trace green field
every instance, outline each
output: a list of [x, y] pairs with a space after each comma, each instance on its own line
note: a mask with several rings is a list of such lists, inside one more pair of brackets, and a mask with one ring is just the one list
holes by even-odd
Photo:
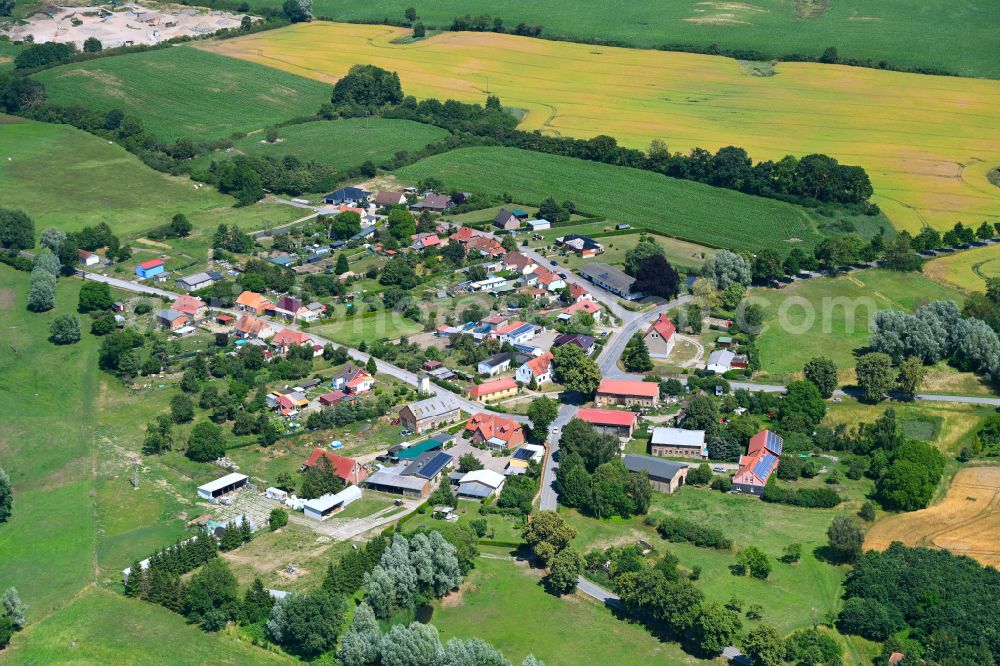
[[332, 323], [313, 327], [311, 331], [345, 345], [355, 347], [363, 340], [370, 343], [379, 339], [386, 338], [393, 340], [418, 333], [422, 330], [422, 326], [394, 311], [380, 311], [375, 316], [365, 317], [345, 317], [337, 319]]
[[0, 114], [0, 185], [3, 191], [3, 206], [23, 209], [34, 219], [37, 233], [51, 225], [70, 232], [105, 220], [117, 234], [125, 236], [168, 223], [175, 213], [183, 211], [197, 228], [213, 229], [221, 222], [256, 228], [260, 219], [267, 218], [276, 224], [301, 216], [302, 210], [274, 204], [261, 204], [239, 209], [232, 208], [235, 199], [206, 186], [196, 190], [190, 179], [169, 176], [153, 170], [122, 148], [67, 125], [42, 124]]
[[[317, 121], [279, 128], [279, 141], [273, 144], [267, 144], [261, 131], [235, 142], [235, 151], [256, 156], [271, 156], [279, 159], [287, 155], [294, 155], [303, 161], [313, 160], [333, 167], [341, 171], [356, 167], [369, 160], [377, 165], [393, 157], [399, 151], [415, 151], [450, 134], [445, 130], [429, 125], [406, 120], [374, 118], [370, 119], [344, 119], [336, 121]], [[204, 165], [231, 155], [234, 151], [205, 155], [195, 161], [195, 165]]]
[[8, 650], [7, 658], [11, 663], [30, 664], [62, 663], [87, 664], [161, 664], [167, 661], [172, 664], [198, 666], [205, 664], [292, 664], [295, 660], [258, 649], [225, 634], [209, 634], [190, 624], [181, 616], [152, 604], [130, 599], [106, 590], [92, 589], [55, 615], [17, 635]]
[[[797, 53], [819, 56], [827, 46], [835, 46], [843, 58], [886, 60], [898, 66], [942, 68], [961, 75], [1000, 78], [1000, 64], [995, 47], [995, 32], [1000, 20], [1000, 5], [989, 0], [970, 0], [960, 3], [943, 0], [885, 0], [875, 3], [858, 0], [757, 0], [751, 4], [681, 0], [665, 3], [642, 2], [622, 3], [611, 0], [599, 0], [584, 4], [555, 0], [526, 3], [515, 0], [445, 0], [416, 6], [420, 19], [429, 27], [447, 29], [455, 16], [488, 14], [503, 19], [507, 27], [521, 22], [544, 26], [543, 36], [653, 48], [671, 44], [690, 44], [704, 48], [717, 43], [721, 49], [761, 51], [768, 58]], [[401, 21], [406, 8], [414, 5], [403, 0], [377, 0], [365, 3], [340, 3], [333, 0], [315, 0], [314, 14], [331, 20], [380, 22], [385, 18]], [[280, 6], [278, 0], [251, 0], [251, 7]]]
[[673, 179], [651, 172], [510, 148], [462, 148], [425, 159], [396, 171], [400, 179], [412, 183], [433, 175], [454, 188], [497, 195], [510, 193], [526, 203], [536, 204], [551, 195], [558, 201], [572, 200], [580, 211], [654, 229], [691, 241], [740, 249], [796, 245], [812, 246], [819, 238], [814, 226], [802, 209], [792, 205], [687, 181]]
[[835, 278], [816, 278], [797, 282], [781, 290], [769, 289], [752, 290], [751, 300], [762, 305], [766, 312], [765, 329], [758, 338], [763, 370], [767, 375], [778, 376], [800, 372], [807, 361], [816, 356], [830, 357], [841, 369], [854, 367], [855, 352], [867, 344], [869, 337], [869, 325], [876, 312], [883, 309], [911, 310], [933, 300], [954, 300], [960, 304], [964, 299], [960, 292], [941, 285], [918, 273], [905, 273], [883, 270], [867, 270]]
[[[572, 254], [557, 259], [560, 264], [574, 271], [589, 263], [600, 262], [618, 266], [623, 266], [626, 253], [637, 245], [642, 234], [637, 231], [629, 234], [595, 238], [605, 247], [605, 252], [593, 258], [582, 258]], [[705, 261], [716, 253], [714, 249], [670, 237], [652, 235], [651, 237], [665, 250], [667, 258], [675, 268], [697, 271]], [[542, 233], [548, 243], [558, 237], [566, 234], [577, 233], [586, 235], [598, 232], [609, 227], [607, 223], [593, 223], [556, 228]]]
[[581, 597], [558, 598], [547, 593], [540, 583], [541, 571], [529, 569], [525, 564], [480, 557], [460, 592], [436, 604], [432, 622], [439, 630], [442, 639], [478, 637], [496, 646], [515, 664], [520, 663], [528, 653], [533, 654], [548, 666], [566, 666], [584, 664], [646, 665], [651, 663], [678, 664], [707, 663], [685, 654], [673, 643], [662, 643], [648, 633], [643, 627], [616, 619], [610, 612], [591, 600]]
[[[685, 487], [671, 496], [655, 493], [650, 515], [655, 517], [667, 513], [722, 530], [735, 544], [733, 551], [723, 551], [664, 541], [654, 530], [644, 525], [642, 517], [626, 520], [597, 520], [585, 517], [572, 510], [562, 509], [562, 515], [579, 531], [574, 545], [584, 552], [592, 548], [633, 543], [640, 538], [646, 539], [659, 550], [668, 550], [680, 559], [681, 566], [689, 570], [696, 565], [703, 567], [697, 584], [708, 600], [723, 603], [733, 596], [764, 606], [764, 621], [785, 632], [827, 621], [828, 614], [839, 609], [842, 579], [847, 569], [818, 560], [813, 550], [826, 544], [826, 530], [834, 516], [844, 513], [859, 502], [852, 502], [832, 510], [807, 509], [763, 502], [754, 497], [725, 494], [703, 488]], [[753, 543], [772, 558], [772, 573], [766, 581], [732, 575], [728, 569], [735, 561], [735, 551]], [[802, 560], [790, 566], [776, 561], [785, 546], [791, 543], [800, 543], [803, 547]], [[860, 490], [847, 493], [860, 496]]]
[[45, 70], [33, 77], [45, 84], [49, 101], [59, 104], [79, 104], [102, 111], [117, 109], [140, 117], [145, 127], [162, 140], [169, 141], [183, 137], [196, 141], [225, 138], [236, 132], [248, 132], [299, 116], [313, 114], [329, 96], [329, 86], [258, 65], [237, 62], [194, 48], [180, 46], [121, 57], [99, 59]]

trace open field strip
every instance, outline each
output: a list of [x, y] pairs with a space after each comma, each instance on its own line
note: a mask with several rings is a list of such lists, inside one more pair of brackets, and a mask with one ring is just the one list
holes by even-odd
[[[543, 26], [543, 37], [558, 37], [579, 42], [598, 40], [641, 48], [658, 48], [665, 44], [695, 45], [705, 48], [715, 44], [724, 49], [745, 49], [764, 53], [766, 59], [792, 53], [819, 56], [829, 45], [837, 48], [841, 58], [869, 58], [875, 62], [886, 60], [899, 67], [939, 67], [960, 75], [1000, 78], [1000, 64], [995, 47], [995, 32], [1000, 16], [1000, 5], [992, 0], [918, 0], [833, 0], [754, 0], [750, 2], [725, 2], [717, 0], [673, 0], [669, 2], [620, 2], [616, 0], [592, 0], [582, 3], [559, 0], [437, 0], [432, 3], [416, 3], [420, 20], [429, 27], [446, 30], [456, 16], [486, 14], [503, 19], [508, 29], [518, 23]], [[314, 15], [330, 19], [371, 23], [402, 19], [406, 8], [415, 5], [408, 0], [372, 0], [361, 3], [314, 0]], [[250, 7], [281, 7], [281, 0], [250, 0]]]
[[958, 471], [943, 499], [924, 510], [888, 516], [875, 524], [866, 534], [865, 549], [884, 549], [894, 541], [900, 541], [907, 545], [940, 548], [946, 549], [958, 555], [968, 555], [985, 565], [1000, 566], [1000, 546], [996, 538], [1000, 525], [1000, 467], [967, 467]]
[[332, 84], [356, 63], [371, 63], [399, 72], [405, 92], [418, 96], [483, 102], [487, 89], [507, 106], [526, 109], [523, 129], [588, 138], [600, 134], [612, 135], [626, 145], [645, 149], [653, 138], [664, 139], [672, 150], [741, 145], [757, 160], [822, 152], [867, 169], [876, 190], [875, 200], [899, 229], [918, 230], [924, 222], [943, 229], [961, 220], [1000, 219], [1000, 189], [987, 182], [985, 172], [1000, 164], [1000, 121], [994, 111], [1000, 103], [1000, 82], [914, 75], [859, 68], [802, 63], [781, 63], [774, 77], [752, 77], [735, 60], [719, 57], [552, 42], [492, 33], [447, 32], [409, 44], [392, 43], [410, 32], [402, 28], [313, 22], [230, 40], [202, 43], [197, 46]]
[[982, 247], [955, 253], [929, 261], [924, 267], [924, 273], [933, 280], [968, 291], [984, 291], [987, 279], [1000, 277], [1000, 245], [988, 245]]

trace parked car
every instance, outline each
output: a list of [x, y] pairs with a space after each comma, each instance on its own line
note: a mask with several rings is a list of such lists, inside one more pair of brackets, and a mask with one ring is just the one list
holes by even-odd
[[556, 260], [551, 260], [550, 263], [551, 266], [556, 266], [558, 265]]
[[726, 468], [721, 466], [714, 466], [712, 469], [714, 472], [721, 473], [726, 471]]

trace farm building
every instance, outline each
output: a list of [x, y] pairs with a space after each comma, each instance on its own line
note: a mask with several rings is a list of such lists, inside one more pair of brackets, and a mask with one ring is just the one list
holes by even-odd
[[505, 398], [515, 396], [518, 392], [518, 386], [516, 381], [510, 377], [505, 377], [478, 385], [470, 387], [468, 391], [470, 399], [484, 403]]
[[279, 488], [273, 487], [268, 487], [265, 491], [265, 497], [274, 500], [284, 502], [288, 497], [288, 492]]
[[638, 300], [643, 295], [631, 292], [635, 279], [615, 267], [602, 263], [590, 263], [585, 265], [578, 271], [583, 278], [611, 293], [622, 297], [628, 300]]
[[513, 344], [523, 344], [533, 339], [536, 333], [536, 325], [520, 321], [516, 321], [494, 331], [491, 335], [502, 342], [509, 342]]
[[643, 339], [648, 349], [651, 358], [667, 358], [673, 349], [675, 344], [675, 338], [676, 328], [672, 321], [667, 317], [666, 313], [662, 313], [659, 317], [650, 324], [643, 335]]
[[376, 206], [381, 207], [386, 207], [400, 205], [405, 205], [407, 201], [405, 193], [396, 191], [379, 191], [376, 195], [373, 200]]
[[317, 464], [321, 456], [325, 456], [331, 465], [334, 475], [341, 479], [346, 483], [359, 484], [366, 478], [367, 472], [364, 467], [357, 461], [351, 458], [337, 455], [329, 451], [316, 447], [304, 464], [304, 468], [310, 468]]
[[738, 471], [733, 477], [733, 491], [760, 496], [771, 474], [777, 469], [783, 446], [783, 439], [778, 435], [768, 430], [763, 430], [751, 437], [749, 442], [747, 454], [740, 458]]
[[400, 420], [404, 427], [415, 433], [420, 433], [453, 423], [459, 419], [461, 413], [458, 404], [449, 396], [442, 395], [429, 398], [404, 406], [399, 413]]
[[615, 405], [622, 406], [631, 406], [635, 405], [649, 407], [657, 407], [659, 400], [659, 384], [654, 382], [602, 379], [595, 396], [595, 403], [599, 406]]
[[499, 494], [503, 486], [505, 479], [503, 475], [487, 469], [481, 469], [466, 473], [461, 478], [457, 495], [460, 499], [479, 500], [484, 500]]
[[448, 469], [453, 463], [454, 457], [442, 451], [428, 451], [421, 454], [408, 465], [402, 473], [406, 476], [415, 477], [425, 479], [433, 485], [437, 485], [440, 481], [442, 473]]
[[580, 409], [577, 414], [578, 418], [588, 423], [601, 433], [613, 435], [622, 439], [630, 439], [637, 424], [638, 414], [634, 412], [605, 409]]
[[504, 452], [509, 449], [518, 447], [525, 442], [525, 435], [523, 426], [515, 420], [496, 415], [480, 412], [470, 418], [465, 427], [466, 436], [470, 438], [473, 444], [484, 445], [492, 451]]
[[442, 475], [452, 463], [453, 457], [448, 454], [437, 451], [425, 451], [412, 460], [403, 461], [395, 467], [381, 469], [366, 480], [366, 486], [374, 490], [415, 498], [422, 498], [428, 495], [432, 487], [436, 486]]
[[434, 438], [431, 438], [405, 448], [401, 448], [394, 457], [398, 460], [407, 462], [414, 460], [425, 453], [443, 448], [443, 443], [439, 440]]
[[81, 249], [78, 252], [78, 258], [80, 263], [85, 266], [94, 266], [100, 264], [100, 256], [95, 253]]
[[138, 278], [143, 279], [147, 279], [163, 273], [165, 269], [164, 261], [160, 259], [155, 259], [137, 264], [135, 268], [135, 273]]
[[249, 476], [234, 472], [198, 487], [197, 493], [200, 498], [211, 501], [219, 497], [240, 489], [247, 485]]
[[655, 457], [635, 454], [627, 454], [621, 459], [626, 468], [633, 473], [644, 471], [648, 473], [650, 484], [655, 490], [671, 494], [685, 483], [689, 467], [686, 463], [670, 461]]
[[322, 520], [342, 510], [348, 505], [362, 497], [361, 489], [357, 485], [352, 485], [335, 494], [326, 494], [318, 498], [306, 501], [303, 506], [304, 515], [315, 520]]
[[176, 285], [180, 288], [190, 292], [209, 287], [222, 280], [223, 276], [216, 272], [201, 272], [189, 276], [180, 278], [176, 280]]
[[534, 232], [551, 229], [551, 222], [547, 220], [543, 219], [527, 220], [526, 223], [530, 228]]
[[704, 459], [708, 457], [708, 452], [705, 437], [705, 430], [688, 430], [679, 428], [657, 427], [653, 429], [650, 444], [650, 451], [653, 456], [664, 457], [680, 457], [696, 459]]

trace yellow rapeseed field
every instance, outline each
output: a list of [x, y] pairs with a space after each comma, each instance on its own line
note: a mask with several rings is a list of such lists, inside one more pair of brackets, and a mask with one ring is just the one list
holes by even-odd
[[954, 286], [967, 291], [984, 291], [986, 286], [986, 279], [1000, 277], [1000, 245], [988, 245], [983, 247], [956, 253], [929, 261], [924, 267], [924, 272], [935, 281]]
[[223, 54], [250, 60], [319, 80], [334, 82], [353, 64], [370, 63], [398, 72], [408, 95], [483, 102], [488, 91], [499, 96], [505, 105], [526, 110], [522, 128], [580, 137], [607, 134], [632, 147], [646, 148], [652, 138], [664, 139], [672, 150], [742, 145], [757, 160], [819, 151], [865, 168], [873, 180], [877, 202], [898, 227], [916, 232], [925, 223], [944, 230], [960, 220], [967, 224], [1000, 219], [1000, 189], [987, 181], [986, 173], [1000, 163], [1000, 81], [917, 75], [858, 68], [802, 63], [778, 63], [774, 77], [751, 76], [736, 60], [720, 57], [564, 43], [490, 33], [449, 32], [411, 43], [396, 43], [410, 33], [403, 28], [312, 22], [201, 46]]

